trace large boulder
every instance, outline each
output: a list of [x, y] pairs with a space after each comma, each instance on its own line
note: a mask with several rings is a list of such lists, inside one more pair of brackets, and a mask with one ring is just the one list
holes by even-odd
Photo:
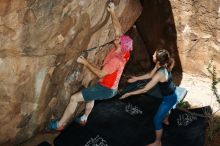
[[213, 58], [213, 61], [216, 66], [218, 75], [220, 72], [220, 6], [220, 1], [216, 0], [180, 0], [182, 1], [174, 0], [170, 0], [171, 5], [175, 22], [177, 34], [177, 38], [178, 50], [182, 66], [184, 72], [192, 74], [208, 75], [207, 67], [211, 59]]
[[[106, 5], [108, 1], [92, 0], [94, 1], [82, 0], [26, 0], [0, 0], [0, 93], [0, 145], [15, 145], [29, 138], [44, 128], [45, 124], [51, 116], [60, 117], [69, 99], [70, 95], [79, 90], [82, 85], [88, 86], [95, 77], [90, 74], [83, 78], [82, 77], [89, 72], [76, 63], [76, 59], [81, 53], [85, 49], [102, 45], [113, 40], [114, 32], [110, 19], [109, 14], [106, 10]], [[142, 8], [138, 0], [116, 0], [116, 13], [120, 18], [124, 33], [131, 27], [141, 13]], [[101, 49], [97, 49], [88, 53], [88, 59], [98, 65], [100, 65], [110, 46]]]
[[202, 75], [203, 76], [209, 75], [207, 68], [211, 59], [213, 58], [213, 62], [216, 67], [217, 74], [220, 76], [220, 11], [219, 7], [220, 5], [220, 1], [216, 0], [150, 0], [140, 0], [143, 5], [143, 11], [140, 17], [137, 22], [138, 29], [143, 39], [150, 54], [153, 54], [154, 51], [159, 48], [164, 48], [170, 51], [176, 62], [176, 67], [174, 68], [181, 72], [183, 71], [190, 74]]

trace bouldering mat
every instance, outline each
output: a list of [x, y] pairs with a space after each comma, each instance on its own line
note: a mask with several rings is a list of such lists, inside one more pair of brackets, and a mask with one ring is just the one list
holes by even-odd
[[[107, 146], [130, 146], [137, 145], [137, 138], [139, 145], [144, 145], [147, 141], [151, 141], [154, 137], [154, 130], [152, 120], [155, 113], [162, 99], [158, 99], [145, 95], [140, 96], [136, 96], [123, 101], [115, 99], [110, 101], [104, 101], [96, 105], [88, 118], [88, 122], [86, 126], [82, 127], [73, 121], [54, 141], [55, 146], [82, 146], [89, 145], [89, 143], [96, 144], [97, 146], [102, 143]], [[147, 127], [149, 128], [142, 128]]]
[[[54, 142], [55, 146], [121, 146], [143, 146], [152, 142], [155, 137], [154, 132], [153, 117], [160, 103], [160, 100], [144, 95], [140, 96], [131, 98], [123, 102], [118, 100], [114, 100], [110, 101], [102, 102], [95, 106], [89, 118], [86, 126], [82, 127], [77, 123], [73, 122], [56, 138]], [[170, 117], [170, 125], [165, 127], [163, 136], [162, 141], [164, 146], [204, 146], [204, 141], [205, 129], [207, 125], [207, 119], [202, 117], [192, 116], [186, 112], [176, 109], [172, 111]], [[194, 111], [196, 113], [201, 113], [202, 115], [203, 108], [199, 108]]]
[[[139, 95], [130, 97], [124, 100], [118, 100], [120, 94], [116, 95], [113, 99], [102, 101], [96, 102], [95, 106], [92, 111], [88, 119], [87, 125], [83, 127], [74, 121], [69, 124], [54, 141], [54, 146], [144, 146], [154, 141], [155, 136], [153, 120], [155, 114], [162, 100], [161, 95], [159, 92], [158, 87], [156, 87], [149, 93]], [[170, 120], [170, 125], [164, 127], [164, 133], [162, 139], [162, 146], [204, 146], [204, 141], [205, 128], [207, 125], [207, 118], [194, 116], [190, 116], [188, 112], [182, 111], [178, 109], [174, 109], [171, 113], [169, 120]], [[136, 82], [139, 84], [132, 84], [125, 89], [126, 92], [133, 90], [142, 86], [146, 82]], [[198, 108], [191, 111], [204, 115], [204, 108]]]
[[163, 145], [166, 146], [204, 146], [205, 140], [205, 132], [208, 125], [208, 117], [212, 112], [210, 106], [205, 107], [190, 109], [189, 108], [189, 112], [183, 111], [179, 109], [172, 110], [171, 114], [169, 118], [170, 124], [169, 126], [165, 128], [163, 135]]

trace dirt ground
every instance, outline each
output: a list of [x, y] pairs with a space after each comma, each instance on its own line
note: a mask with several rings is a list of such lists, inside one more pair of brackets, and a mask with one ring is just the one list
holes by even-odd
[[205, 146], [220, 146], [220, 130], [218, 130], [218, 131], [215, 135], [215, 137], [214, 137], [212, 142], [207, 142], [209, 143]]
[[214, 128], [214, 132], [213, 137], [209, 138], [211, 137], [208, 136], [210, 132], [211, 132], [209, 128], [208, 127], [206, 134], [207, 132], [206, 138], [206, 142], [205, 146], [220, 146], [220, 117], [216, 117], [217, 119], [215, 121], [214, 126], [215, 124]]
[[[188, 92], [184, 100], [189, 102], [192, 107], [196, 107], [209, 106], [207, 105], [211, 106], [212, 109], [216, 116], [220, 116], [220, 105], [217, 101], [216, 97], [214, 96], [212, 91], [211, 88], [212, 82], [210, 78], [206, 78], [197, 76], [193, 76], [185, 73], [183, 73], [181, 82], [179, 86], [186, 88]], [[218, 91], [220, 92], [220, 82], [217, 86]]]

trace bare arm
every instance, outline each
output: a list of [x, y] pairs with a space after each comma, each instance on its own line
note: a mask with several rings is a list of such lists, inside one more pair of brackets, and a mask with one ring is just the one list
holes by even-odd
[[100, 78], [104, 77], [104, 76], [108, 74], [102, 70], [101, 70], [87, 61], [83, 56], [80, 56], [77, 60], [77, 62], [83, 64], [84, 65], [92, 72]]
[[107, 9], [109, 12], [111, 16], [112, 22], [114, 27], [116, 38], [122, 35], [122, 28], [120, 23], [115, 13], [115, 6], [113, 2], [110, 2]]
[[131, 92], [125, 94], [119, 99], [123, 99], [128, 97], [132, 95], [135, 95], [144, 93], [148, 91], [156, 85], [161, 79], [161, 75], [158, 73], [154, 75], [152, 79], [144, 88]]
[[154, 68], [154, 69], [150, 71], [150, 72], [145, 74], [141, 76], [137, 76], [133, 77], [127, 81], [130, 83], [131, 83], [135, 82], [139, 80], [143, 80], [152, 78], [158, 69], [159, 67], [159, 63], [157, 63]]

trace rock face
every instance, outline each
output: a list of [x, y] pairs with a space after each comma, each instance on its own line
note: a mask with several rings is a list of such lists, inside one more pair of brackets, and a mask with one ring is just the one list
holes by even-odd
[[[0, 93], [0, 145], [15, 145], [29, 138], [44, 128], [45, 124], [52, 115], [59, 117], [65, 108], [71, 94], [79, 90], [82, 85], [87, 85], [92, 84], [91, 80], [95, 77], [89, 73], [86, 69], [76, 63], [76, 59], [81, 53], [85, 49], [105, 44], [113, 39], [114, 35], [112, 26], [109, 15], [106, 10], [106, 1], [95, 0], [91, 1], [85, 0], [19, 0], [0, 0]], [[141, 13], [142, 8], [138, 0], [116, 0], [116, 12], [119, 18], [125, 33], [133, 24]], [[97, 49], [88, 53], [88, 59], [93, 62], [99, 65], [107, 52], [110, 46], [107, 46], [102, 49]], [[86, 74], [86, 79], [82, 77]]]
[[140, 17], [137, 22], [138, 29], [143, 39], [150, 54], [151, 54], [158, 48], [163, 48], [168, 49], [175, 58], [177, 64], [175, 68], [181, 72], [183, 71], [190, 74], [204, 75], [208, 75], [207, 67], [212, 57], [217, 69], [217, 73], [220, 77], [220, 44], [219, 40], [220, 32], [220, 1], [216, 0], [208, 0], [210, 1], [202, 0], [152, 0], [144, 1], [146, 0], [141, 0], [143, 7], [143, 11]]
[[210, 1], [202, 0], [180, 0], [182, 1], [174, 0], [170, 0], [173, 12], [177, 33], [177, 42], [179, 54], [182, 66], [184, 72], [203, 75], [207, 74], [207, 67], [212, 57], [213, 61], [216, 66], [218, 75], [220, 72], [220, 0], [208, 0]]

